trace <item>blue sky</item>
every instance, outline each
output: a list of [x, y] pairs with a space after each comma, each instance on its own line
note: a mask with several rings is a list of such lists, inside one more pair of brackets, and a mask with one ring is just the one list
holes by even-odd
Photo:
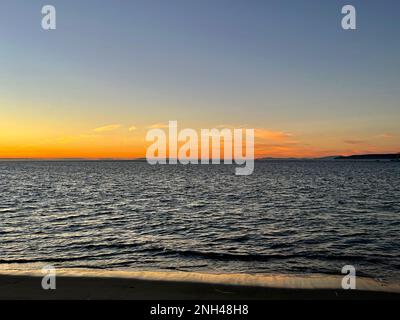
[[[69, 127], [75, 131], [97, 126], [129, 121], [139, 127], [174, 119], [193, 127], [206, 127], [229, 124], [283, 131], [299, 136], [304, 144], [314, 144], [316, 137], [338, 139], [327, 152], [337, 150], [346, 138], [363, 141], [379, 134], [398, 136], [400, 72], [400, 2], [387, 0], [341, 1], [292, 0], [268, 1], [243, 0], [187, 1], [70, 0], [66, 1], [54, 0], [44, 1], [2, 0], [0, 14], [1, 59], [0, 86], [0, 110], [4, 121], [20, 121], [32, 125], [36, 122], [51, 129]], [[41, 30], [41, 6], [51, 4], [57, 8], [57, 31]], [[341, 30], [341, 6], [351, 4], [357, 8], [357, 31]], [[393, 140], [387, 148], [396, 148]], [[323, 142], [319, 141], [315, 144], [322, 148]]]

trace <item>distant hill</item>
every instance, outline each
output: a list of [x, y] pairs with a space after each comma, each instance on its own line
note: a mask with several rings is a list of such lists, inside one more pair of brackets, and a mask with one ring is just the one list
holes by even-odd
[[334, 159], [336, 160], [374, 160], [393, 161], [400, 161], [400, 153], [396, 153], [398, 154], [365, 154], [359, 155], [343, 156], [339, 156]]
[[400, 152], [395, 154], [364, 154], [360, 155], [342, 156], [336, 155], [332, 156], [328, 156], [316, 158], [280, 158], [268, 157], [256, 159], [256, 161], [327, 161], [348, 160], [381, 161], [400, 161]]
[[316, 158], [312, 159], [315, 160], [322, 160], [326, 161], [330, 160], [329, 161], [337, 159], [337, 158], [341, 156], [335, 155], [333, 156], [328, 156]]

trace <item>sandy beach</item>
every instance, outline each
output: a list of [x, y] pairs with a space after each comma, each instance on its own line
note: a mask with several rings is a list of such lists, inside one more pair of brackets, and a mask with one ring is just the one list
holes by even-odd
[[41, 286], [42, 275], [40, 271], [16, 271], [2, 270], [0, 274], [0, 299], [113, 299], [174, 300], [203, 300], [207, 299], [234, 300], [259, 299], [257, 300], [293, 299], [400, 299], [400, 286], [396, 284], [386, 284], [371, 279], [363, 278], [357, 279], [357, 290], [344, 290], [340, 288], [341, 278], [337, 276], [324, 276], [320, 275], [300, 276], [229, 274], [212, 274], [177, 272], [151, 272], [147, 271], [139, 272], [114, 271], [72, 270], [57, 270], [56, 290], [43, 290]]

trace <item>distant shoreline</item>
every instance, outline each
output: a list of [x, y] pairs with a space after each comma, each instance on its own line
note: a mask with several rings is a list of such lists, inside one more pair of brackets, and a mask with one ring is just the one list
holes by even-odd
[[[285, 157], [284, 158], [272, 157], [256, 158], [253, 160], [257, 162], [270, 161], [335, 161], [339, 160], [341, 161], [345, 160], [362, 161], [400, 161], [400, 153], [392, 153], [390, 154], [361, 154], [346, 156], [338, 155], [314, 158], [310, 157], [309, 158]], [[46, 161], [63, 162], [134, 162], [147, 162], [146, 158], [118, 159], [120, 158], [0, 158], [0, 162], [14, 161], [19, 162], [17, 161], [23, 162], [27, 161], [34, 162]], [[221, 163], [223, 160], [221, 158]]]
[[400, 153], [398, 154], [365, 154], [361, 155], [341, 156], [340, 156], [334, 159], [336, 160], [343, 160], [372, 161], [400, 161]]

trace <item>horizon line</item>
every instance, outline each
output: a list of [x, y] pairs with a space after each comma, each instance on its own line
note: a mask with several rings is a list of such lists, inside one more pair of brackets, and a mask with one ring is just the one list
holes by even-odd
[[[118, 158], [106, 157], [102, 158], [80, 157], [48, 157], [50, 158], [42, 157], [0, 157], [0, 161], [144, 161], [148, 160], [144, 157], [128, 158]], [[305, 157], [294, 156], [282, 157], [267, 156], [259, 157], [254, 157], [254, 160], [273, 159], [318, 159], [340, 157], [348, 157], [343, 155], [327, 155], [329, 156]], [[358, 155], [400, 155], [400, 152], [395, 152], [393, 153], [377, 153], [357, 154], [353, 154], [349, 156]], [[219, 161], [224, 161], [224, 158], [220, 158]], [[207, 160], [212, 161], [212, 157]], [[201, 157], [197, 160], [201, 161]], [[170, 160], [167, 156], [167, 160]]]

